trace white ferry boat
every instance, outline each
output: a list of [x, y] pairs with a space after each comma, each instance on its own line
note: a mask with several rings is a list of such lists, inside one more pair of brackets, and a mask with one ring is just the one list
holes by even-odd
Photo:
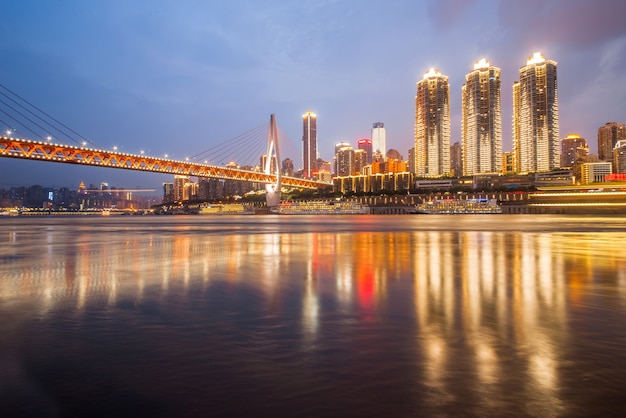
[[321, 201], [283, 202], [278, 207], [271, 209], [271, 213], [286, 215], [335, 215], [370, 214], [370, 207], [353, 201], [340, 201]]
[[440, 199], [431, 201], [427, 201], [417, 206], [418, 213], [431, 214], [497, 214], [502, 213], [501, 207], [498, 203], [496, 199], [478, 198], [480, 199], [467, 199], [463, 200], [449, 199]]

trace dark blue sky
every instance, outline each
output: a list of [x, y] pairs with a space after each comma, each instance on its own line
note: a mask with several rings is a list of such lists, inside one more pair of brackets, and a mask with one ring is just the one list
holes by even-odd
[[[369, 136], [372, 122], [385, 122], [388, 148], [396, 148], [405, 156], [413, 145], [415, 84], [431, 66], [450, 76], [453, 142], [460, 141], [460, 96], [465, 74], [471, 70], [474, 62], [483, 57], [502, 69], [503, 133], [504, 150], [511, 150], [511, 91], [519, 69], [536, 50], [558, 63], [561, 138], [572, 132], [586, 137], [593, 153], [597, 146], [597, 128], [609, 121], [626, 122], [626, 3], [622, 0], [554, 0], [498, 1], [460, 0], [314, 1], [267, 0], [195, 1], [153, 0], [148, 2], [61, 0], [53, 1], [24, 0], [2, 2], [0, 34], [0, 82], [105, 149], [116, 145], [125, 151], [185, 158], [267, 122], [273, 112], [282, 130], [298, 148], [301, 142], [301, 116], [307, 109], [317, 112], [319, 152], [322, 158], [331, 160], [335, 143]], [[76, 187], [80, 181], [97, 184], [103, 181], [119, 187], [158, 187], [170, 176], [0, 159], [0, 187], [35, 184]]]

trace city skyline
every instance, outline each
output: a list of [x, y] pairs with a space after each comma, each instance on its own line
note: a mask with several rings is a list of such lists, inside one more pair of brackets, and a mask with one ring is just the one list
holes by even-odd
[[[276, 114], [279, 125], [293, 143], [300, 143], [300, 115], [311, 108], [319, 116], [318, 149], [323, 160], [332, 161], [334, 143], [368, 138], [373, 121], [385, 122], [387, 146], [406, 154], [413, 145], [415, 83], [427, 67], [437, 67], [450, 78], [451, 142], [461, 141], [461, 86], [473, 62], [482, 57], [501, 69], [503, 138], [503, 151], [511, 151], [512, 85], [525, 58], [537, 50], [559, 63], [559, 101], [561, 137], [576, 132], [588, 140], [591, 153], [597, 153], [597, 129], [608, 122], [626, 122], [626, 32], [619, 18], [626, 10], [626, 5], [618, 0], [530, 2], [514, 4], [508, 2], [450, 0], [417, 5], [407, 1], [393, 1], [380, 8], [371, 1], [356, 5], [329, 1], [315, 4], [235, 1], [227, 5], [182, 4], [162, 0], [143, 6], [114, 1], [103, 5], [69, 1], [54, 6], [17, 1], [4, 7], [6, 22], [0, 50], [10, 64], [0, 67], [1, 82], [106, 149], [117, 145], [125, 152], [186, 157], [234, 137]], [[100, 170], [2, 159], [0, 165], [2, 184], [66, 183], [76, 177], [112, 182], [128, 187], [156, 187], [168, 178], [159, 175]], [[380, 23], [380, 31], [362, 31], [362, 25], [375, 20]]]

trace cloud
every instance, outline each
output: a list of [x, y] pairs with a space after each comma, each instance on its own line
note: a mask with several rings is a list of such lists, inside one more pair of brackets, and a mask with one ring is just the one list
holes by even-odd
[[471, 6], [477, 3], [477, 0], [435, 0], [430, 2], [428, 9], [430, 14], [434, 21], [433, 26], [445, 30], [449, 29], [458, 24], [461, 23], [462, 19], [467, 13]]
[[581, 88], [569, 90], [575, 92], [566, 103], [567, 114], [577, 116], [571, 119], [570, 124], [577, 130], [586, 130], [585, 135], [589, 143], [595, 147], [595, 130], [605, 123], [611, 121], [624, 122], [626, 118], [626, 111], [623, 106], [626, 101], [626, 74], [624, 70], [626, 66], [626, 38], [620, 38], [608, 43], [599, 49], [599, 58], [592, 71], [588, 72], [589, 78], [583, 83], [579, 83]]
[[626, 14], [626, 2], [618, 0], [554, 0], [550, 1], [538, 0], [527, 0], [523, 2], [511, 1], [501, 1], [499, 7], [499, 16], [501, 27], [511, 33], [511, 38], [519, 39], [522, 45], [527, 46], [539, 44], [548, 45], [557, 45], [565, 52], [589, 48], [606, 43], [614, 39], [626, 36], [626, 31], [623, 18]]

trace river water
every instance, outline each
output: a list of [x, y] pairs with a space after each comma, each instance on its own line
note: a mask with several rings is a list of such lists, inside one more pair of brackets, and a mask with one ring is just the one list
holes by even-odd
[[194, 417], [249, 416], [344, 417], [481, 416], [622, 416], [626, 403], [626, 223], [622, 217], [494, 215], [426, 215], [362, 216], [86, 217], [0, 218], [0, 416], [69, 417], [106, 416]]

